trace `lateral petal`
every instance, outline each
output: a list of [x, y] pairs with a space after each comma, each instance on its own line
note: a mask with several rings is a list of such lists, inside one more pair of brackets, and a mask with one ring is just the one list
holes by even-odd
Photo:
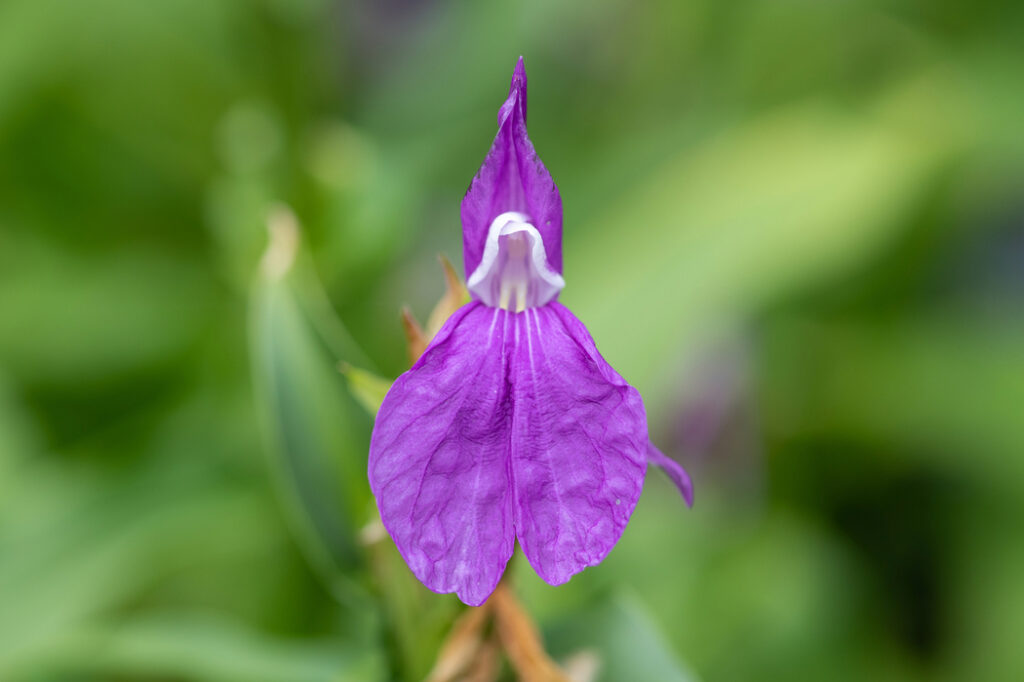
[[511, 456], [514, 485], [513, 513], [517, 537], [532, 567], [547, 582], [554, 585], [566, 582], [572, 575], [603, 560], [617, 542], [639, 498], [645, 472], [648, 441], [645, 410], [639, 393], [602, 359], [585, 327], [561, 304], [554, 302], [513, 315], [516, 354], [511, 368], [515, 410], [512, 425]]
[[507, 369], [513, 350], [508, 340], [513, 331], [504, 312], [473, 301], [451, 316], [414, 366], [397, 380], [385, 398], [377, 417], [369, 451], [369, 479], [383, 522], [414, 574], [430, 589], [442, 593], [455, 592], [467, 605], [481, 605], [495, 588], [514, 549], [511, 479], [508, 465], [513, 408]]
[[661, 452], [653, 443], [649, 441], [647, 451], [647, 458], [649, 463], [658, 466], [669, 478], [678, 489], [688, 507], [692, 507], [694, 498], [693, 485], [690, 477], [681, 464]]

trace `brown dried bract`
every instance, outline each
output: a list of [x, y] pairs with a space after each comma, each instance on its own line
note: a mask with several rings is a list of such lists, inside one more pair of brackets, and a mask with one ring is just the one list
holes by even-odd
[[491, 611], [486, 604], [478, 608], [467, 609], [455, 622], [439, 653], [433, 668], [426, 678], [426, 682], [454, 682], [465, 679], [474, 667], [484, 645], [484, 635]]
[[[510, 586], [503, 581], [497, 588], [485, 604], [477, 608], [469, 608], [458, 618], [440, 650], [436, 662], [425, 682], [495, 682], [499, 677], [502, 652], [518, 678], [524, 682], [572, 682], [573, 678], [566, 674], [545, 652], [537, 628], [514, 594]], [[591, 679], [590, 665], [579, 677], [583, 679]]]
[[428, 319], [425, 332], [407, 306], [401, 310], [403, 328], [406, 336], [408, 353], [412, 364], [422, 355], [430, 341], [451, 315], [469, 300], [468, 292], [449, 260], [442, 253], [439, 257], [445, 277], [446, 291], [432, 311]]
[[548, 655], [541, 641], [541, 636], [529, 615], [506, 584], [502, 582], [487, 601], [495, 610], [495, 624], [509, 658], [510, 663], [522, 682], [570, 682], [569, 679]]
[[408, 307], [403, 307], [401, 313], [401, 318], [404, 332], [406, 337], [408, 354], [410, 359], [410, 364], [414, 364], [426, 349], [428, 343], [428, 339]]
[[503, 581], [496, 589], [487, 602], [493, 608], [496, 628], [510, 663], [523, 682], [571, 682], [569, 677], [549, 658], [542, 645], [538, 630], [509, 587]]
[[451, 263], [442, 253], [438, 257], [443, 269], [446, 286], [446, 291], [429, 316], [427, 324], [428, 339], [432, 339], [451, 315], [469, 300], [468, 292]]

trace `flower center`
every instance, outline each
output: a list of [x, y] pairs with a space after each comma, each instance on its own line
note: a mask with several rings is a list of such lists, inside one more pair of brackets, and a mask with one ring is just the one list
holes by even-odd
[[543, 306], [554, 298], [564, 286], [563, 277], [549, 268], [542, 237], [536, 228], [523, 213], [505, 212], [494, 219], [491, 223], [480, 264], [467, 280], [467, 288], [487, 305], [517, 312], [533, 307]]

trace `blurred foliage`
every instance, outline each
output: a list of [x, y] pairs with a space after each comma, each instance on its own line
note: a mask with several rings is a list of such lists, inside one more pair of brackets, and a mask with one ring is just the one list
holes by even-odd
[[[514, 59], [523, 53], [531, 78], [531, 134], [561, 190], [565, 207], [566, 301], [587, 324], [606, 357], [645, 394], [655, 439], [695, 474], [698, 506], [686, 513], [656, 472], [621, 544], [604, 564], [552, 589], [519, 560], [515, 578], [558, 658], [594, 654], [602, 679], [813, 680], [1010, 680], [1024, 677], [1024, 550], [1018, 531], [1024, 508], [1024, 86], [1024, 6], [1006, 1], [794, 0], [491, 3], [297, 0], [5, 0], [0, 3], [0, 680], [419, 680], [458, 606], [419, 587], [388, 542], [366, 542], [374, 509], [365, 482], [365, 450], [381, 376], [396, 376], [406, 363], [397, 310], [405, 303], [423, 320], [444, 290], [435, 254], [460, 255], [458, 201], [486, 151]], [[285, 267], [268, 266], [267, 222], [282, 201], [293, 208], [299, 224]]]

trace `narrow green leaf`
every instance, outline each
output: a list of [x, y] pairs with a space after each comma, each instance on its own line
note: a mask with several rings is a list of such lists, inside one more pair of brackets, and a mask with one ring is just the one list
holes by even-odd
[[311, 327], [294, 293], [291, 274], [298, 243], [298, 228], [290, 214], [280, 213], [271, 217], [272, 239], [264, 258], [262, 272], [252, 295], [250, 338], [254, 379], [260, 407], [271, 443], [275, 476], [288, 507], [294, 528], [313, 565], [334, 589], [350, 579], [351, 570], [361, 567], [363, 559], [358, 540], [358, 531], [368, 521], [369, 497], [366, 468], [370, 422], [356, 401], [349, 395], [335, 367], [337, 361], [330, 358]]
[[340, 366], [340, 370], [347, 380], [350, 390], [355, 398], [367, 411], [371, 416], [376, 415], [384, 399], [392, 384], [393, 383], [369, 371], [344, 364]]
[[784, 295], [849, 270], [880, 250], [905, 222], [904, 218], [950, 156], [955, 141], [945, 137], [927, 137], [881, 116], [854, 118], [822, 106], [808, 105], [768, 115], [683, 153], [664, 167], [655, 169], [639, 189], [608, 210], [603, 219], [574, 244], [564, 300], [579, 314], [616, 368], [640, 387], [668, 391], [663, 370], [696, 342]]
[[64, 637], [44, 658], [32, 661], [6, 679], [40, 679], [40, 674], [89, 673], [106, 678], [145, 677], [171, 678], [191, 682], [336, 682], [342, 680], [373, 682], [385, 679], [385, 663], [380, 652], [365, 647], [324, 640], [290, 640], [269, 636], [251, 629], [242, 623], [215, 616], [190, 614], [164, 614], [119, 622], [115, 625], [86, 628]]
[[0, 515], [4, 510], [4, 500], [9, 498], [8, 491], [16, 486], [15, 470], [35, 448], [35, 435], [20, 405], [10, 390], [4, 376], [0, 373]]
[[1011, 487], [1024, 476], [1024, 421], [1020, 418], [1024, 397], [1024, 326], [977, 313], [952, 314], [944, 309], [941, 314], [921, 315], [913, 321], [850, 320], [823, 324], [807, 320], [778, 322], [767, 337], [764, 384], [766, 417], [770, 427], [791, 437], [830, 433], [887, 444], [882, 449], [891, 452], [893, 443], [903, 444], [907, 456], [927, 456], [921, 464], [944, 467], [953, 475], [985, 479], [991, 484]]
[[239, 488], [206, 484], [187, 477], [177, 481], [173, 475], [161, 478], [154, 474], [127, 482], [66, 480], [62, 475], [53, 478], [22, 475], [21, 481], [29, 487], [37, 479], [37, 491], [60, 491], [63, 497], [42, 499], [35, 507], [19, 502], [19, 508], [34, 515], [6, 526], [0, 569], [0, 679], [8, 679], [7, 672], [24, 661], [46, 656], [57, 641], [90, 617], [130, 598], [201, 552], [216, 551], [209, 546], [210, 538], [234, 538], [256, 532], [265, 524], [263, 500]]

